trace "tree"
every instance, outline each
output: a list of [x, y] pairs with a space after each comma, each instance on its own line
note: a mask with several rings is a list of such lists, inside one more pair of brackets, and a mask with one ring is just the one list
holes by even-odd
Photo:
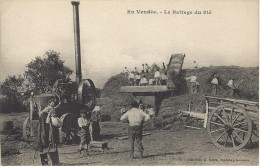
[[25, 96], [21, 96], [19, 90], [22, 86], [24, 79], [20, 74], [18, 77], [14, 76], [8, 76], [5, 80], [1, 86], [1, 92], [3, 96], [0, 101], [0, 111], [1, 113], [20, 112], [26, 111], [26, 107], [23, 104], [24, 99], [25, 101]]
[[19, 87], [21, 87], [24, 80], [21, 76], [20, 74], [18, 77], [17, 77], [13, 75], [14, 76], [8, 76], [5, 80], [1, 86], [1, 93], [12, 102], [15, 103], [17, 103], [19, 98], [19, 90], [18, 92]]
[[61, 79], [65, 79], [70, 80], [69, 77], [72, 73], [72, 70], [64, 65], [64, 61], [60, 60], [60, 53], [52, 50], [46, 52], [43, 56], [43, 58], [39, 57], [37, 57], [28, 64], [27, 65], [28, 70], [25, 72], [27, 77], [28, 78], [34, 83], [36, 88], [39, 89], [44, 88], [48, 86], [52, 87], [56, 80]]

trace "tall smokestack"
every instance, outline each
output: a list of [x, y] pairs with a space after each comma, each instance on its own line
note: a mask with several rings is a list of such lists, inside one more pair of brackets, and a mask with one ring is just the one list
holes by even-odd
[[80, 83], [82, 78], [81, 67], [81, 60], [80, 43], [80, 35], [79, 18], [79, 11], [78, 7], [80, 3], [77, 1], [72, 1], [71, 3], [73, 7], [73, 15], [74, 31], [74, 35], [75, 51], [75, 58], [76, 74], [76, 82], [79, 83]]

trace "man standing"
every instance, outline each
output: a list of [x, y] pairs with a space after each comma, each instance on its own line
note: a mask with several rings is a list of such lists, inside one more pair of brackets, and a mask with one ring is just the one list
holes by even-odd
[[91, 115], [92, 127], [92, 132], [93, 140], [96, 141], [97, 141], [101, 140], [101, 136], [100, 135], [101, 129], [100, 124], [99, 122], [101, 121], [101, 117], [100, 110], [101, 110], [99, 106], [97, 104], [97, 107], [96, 105], [92, 111]]
[[143, 158], [143, 152], [144, 150], [142, 144], [142, 131], [143, 123], [149, 120], [150, 118], [151, 117], [140, 109], [138, 109], [138, 103], [135, 101], [134, 100], [131, 104], [132, 109], [128, 110], [125, 114], [121, 116], [120, 121], [127, 120], [129, 121], [128, 133], [130, 145], [131, 152], [130, 154], [130, 158], [134, 158], [134, 143], [135, 139], [138, 145], [138, 149], [140, 153], [141, 158]]
[[154, 74], [155, 84], [158, 85], [160, 84], [161, 74], [159, 70], [159, 68], [157, 68], [156, 72]]
[[129, 86], [134, 86], [134, 77], [135, 79], [134, 71], [133, 71], [128, 74]]
[[219, 83], [218, 82], [218, 77], [217, 79], [218, 75], [216, 74], [215, 74], [211, 82], [212, 86], [212, 94], [215, 95], [216, 95], [217, 91], [217, 88]]
[[190, 89], [191, 93], [197, 93], [197, 85], [196, 87], [197, 77], [195, 75], [192, 75], [192, 76], [185, 79], [188, 80], [190, 79], [190, 87], [191, 85]]
[[232, 80], [229, 80], [227, 85], [229, 88], [229, 93], [232, 98], [234, 95], [234, 91], [236, 88], [234, 84], [234, 79], [230, 79]]

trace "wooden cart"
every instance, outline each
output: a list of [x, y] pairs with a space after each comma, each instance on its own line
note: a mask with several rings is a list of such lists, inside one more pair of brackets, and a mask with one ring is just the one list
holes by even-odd
[[230, 98], [222, 98], [210, 96], [206, 96], [206, 114], [210, 113], [209, 114], [205, 121], [207, 124], [206, 129], [207, 127], [208, 134], [210, 138], [214, 145], [223, 150], [228, 150], [232, 151], [241, 149], [247, 145], [249, 141], [252, 142], [254, 137], [258, 140], [259, 120], [259, 103], [251, 101], [234, 99]]
[[246, 146], [249, 142], [254, 143], [252, 142], [258, 141], [259, 121], [259, 103], [251, 101], [234, 99], [232, 98], [225, 98], [210, 96], [205, 96], [206, 102], [206, 113], [200, 113], [188, 111], [180, 111], [186, 116], [187, 116], [199, 119], [204, 119], [204, 123], [203, 127], [206, 128], [211, 141], [217, 147], [223, 150], [232, 151], [241, 149]]

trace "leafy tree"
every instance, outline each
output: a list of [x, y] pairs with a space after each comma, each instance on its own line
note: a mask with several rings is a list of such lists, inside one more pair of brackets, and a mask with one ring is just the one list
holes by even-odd
[[60, 53], [52, 50], [46, 52], [43, 56], [43, 58], [39, 57], [37, 57], [28, 64], [27, 65], [28, 70], [26, 72], [27, 77], [35, 84], [35, 87], [39, 89], [44, 88], [48, 86], [52, 87], [56, 80], [61, 79], [65, 79], [70, 80], [69, 77], [72, 73], [72, 70], [64, 65], [64, 61], [60, 60]]
[[20, 112], [26, 111], [26, 107], [23, 103], [23, 102], [26, 97], [21, 95], [20, 91], [19, 91], [22, 86], [24, 79], [23, 77], [19, 75], [18, 77], [14, 76], [8, 76], [5, 80], [1, 85], [1, 93], [3, 96], [1, 97], [0, 104], [0, 111], [1, 113]]
[[1, 86], [1, 93], [12, 102], [15, 103], [17, 103], [19, 100], [20, 93], [19, 92], [19, 87], [21, 87], [24, 80], [23, 77], [22, 78], [20, 74], [18, 77], [17, 77], [13, 75], [14, 76], [8, 76], [5, 80]]

